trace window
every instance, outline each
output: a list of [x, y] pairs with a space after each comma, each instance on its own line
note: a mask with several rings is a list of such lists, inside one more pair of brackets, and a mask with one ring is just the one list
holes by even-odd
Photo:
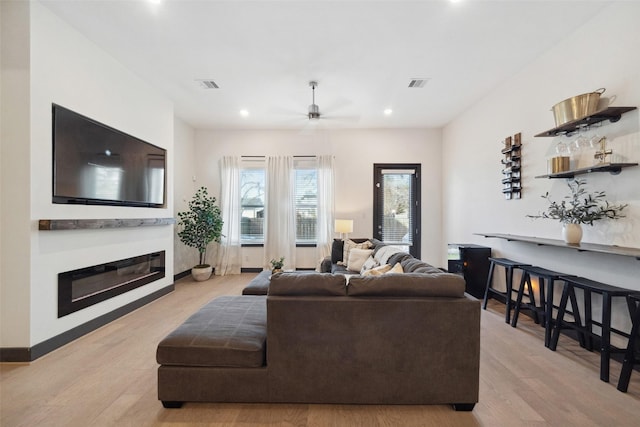
[[296, 223], [296, 243], [305, 244], [314, 244], [317, 240], [317, 169], [301, 169], [295, 168], [295, 201]]
[[261, 245], [264, 241], [264, 224], [265, 202], [265, 170], [262, 168], [251, 168], [249, 169], [242, 169], [240, 173], [241, 237], [241, 242], [247, 244], [255, 243]]
[[[241, 244], [264, 244], [265, 192], [265, 183], [266, 173], [263, 166], [241, 169], [240, 177], [241, 231]], [[296, 244], [315, 244], [317, 240], [317, 170], [315, 166], [315, 162], [310, 159], [295, 160], [295, 188]]]

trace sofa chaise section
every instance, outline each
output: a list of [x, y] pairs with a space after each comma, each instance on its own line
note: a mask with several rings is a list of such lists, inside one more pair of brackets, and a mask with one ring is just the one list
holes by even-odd
[[266, 335], [266, 296], [222, 296], [211, 301], [190, 317], [180, 326], [160, 342], [157, 349], [156, 358], [160, 366], [158, 372], [158, 397], [166, 407], [179, 407], [183, 401], [218, 402], [265, 402], [268, 397], [266, 364], [265, 359]]

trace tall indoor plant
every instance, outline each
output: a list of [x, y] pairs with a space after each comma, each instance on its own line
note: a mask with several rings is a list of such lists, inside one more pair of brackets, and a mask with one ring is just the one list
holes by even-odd
[[212, 266], [206, 263], [206, 254], [207, 246], [213, 241], [220, 242], [223, 223], [220, 207], [216, 205], [216, 200], [214, 196], [209, 196], [206, 187], [200, 187], [188, 205], [189, 209], [188, 211], [178, 213], [178, 226], [182, 228], [178, 233], [179, 238], [185, 245], [196, 248], [199, 253], [199, 264], [192, 268], [192, 275], [195, 280], [206, 280], [211, 276]]
[[548, 192], [541, 197], [547, 200], [549, 204], [546, 211], [536, 215], [527, 215], [528, 217], [535, 218], [554, 219], [560, 221], [563, 225], [563, 236], [567, 244], [579, 244], [582, 237], [582, 231], [581, 224], [593, 225], [594, 221], [606, 219], [617, 219], [625, 217], [619, 213], [627, 206], [626, 204], [614, 205], [605, 200], [606, 195], [604, 191], [597, 191], [593, 193], [587, 192], [585, 188], [586, 180], [579, 179], [566, 182], [572, 193], [559, 202], [551, 200], [550, 196]]

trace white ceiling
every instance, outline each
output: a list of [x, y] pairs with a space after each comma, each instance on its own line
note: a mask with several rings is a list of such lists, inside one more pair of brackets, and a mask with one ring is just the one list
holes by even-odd
[[[316, 101], [322, 114], [320, 125], [326, 128], [441, 127], [571, 33], [606, 6], [611, 1], [517, 1], [463, 0], [453, 3], [448, 0], [396, 1], [224, 1], [162, 0], [158, 5], [146, 0], [40, 0], [44, 5], [174, 102], [175, 114], [197, 129], [302, 128], [309, 125], [306, 113], [311, 100], [310, 80], [317, 80]], [[430, 78], [422, 89], [407, 88], [411, 78]], [[197, 79], [213, 79], [220, 89], [202, 89]], [[384, 108], [394, 109], [390, 117], [383, 114]], [[249, 111], [248, 117], [240, 117], [241, 108]]]

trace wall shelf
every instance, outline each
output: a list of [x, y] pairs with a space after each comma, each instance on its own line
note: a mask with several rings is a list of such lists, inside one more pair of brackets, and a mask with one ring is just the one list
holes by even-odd
[[590, 252], [626, 256], [633, 257], [637, 260], [640, 260], [640, 248], [623, 247], [615, 245], [607, 245], [587, 243], [581, 243], [577, 245], [570, 245], [561, 240], [533, 237], [508, 234], [490, 233], [473, 233], [488, 238], [497, 238], [504, 239], [508, 241], [514, 241], [534, 244], [540, 246], [550, 246], [571, 249], [581, 252]]
[[637, 109], [637, 107], [610, 107], [580, 119], [568, 122], [562, 125], [536, 135], [534, 137], [554, 137], [560, 135], [569, 135], [578, 130], [584, 127], [587, 127], [608, 120], [613, 123], [619, 121], [622, 114]]
[[581, 175], [589, 173], [604, 172], [608, 172], [615, 175], [620, 173], [623, 168], [638, 166], [638, 163], [603, 163], [605, 164], [596, 165], [583, 168], [555, 173], [536, 176], [535, 178], [572, 178], [577, 175]]
[[38, 222], [39, 230], [66, 230], [89, 229], [124, 228], [129, 227], [158, 226], [171, 225], [176, 223], [175, 218], [133, 218], [129, 219], [40, 219]]

